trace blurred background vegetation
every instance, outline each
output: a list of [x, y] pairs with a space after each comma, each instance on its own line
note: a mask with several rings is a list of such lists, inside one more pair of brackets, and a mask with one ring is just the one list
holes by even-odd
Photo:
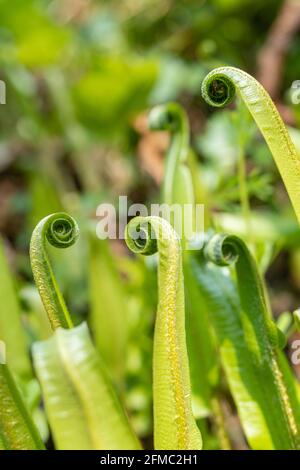
[[[219, 65], [237, 66], [254, 75], [264, 84], [279, 108], [299, 149], [300, 106], [292, 106], [289, 93], [292, 82], [300, 78], [300, 2], [292, 0], [133, 0], [114, 1], [76, 0], [0, 0], [0, 79], [6, 83], [6, 105], [0, 105], [0, 226], [5, 256], [18, 296], [18, 303], [13, 308], [21, 312], [26, 349], [34, 340], [47, 337], [50, 331], [33, 282], [29, 263], [28, 246], [32, 229], [42, 217], [58, 210], [70, 212], [79, 222], [82, 233], [79, 244], [63, 253], [52, 250], [56, 271], [76, 323], [88, 318], [96, 341], [125, 401], [136, 430], [146, 443], [151, 439], [151, 342], [156, 303], [156, 281], [153, 261], [133, 260], [122, 241], [100, 242], [95, 238], [96, 207], [102, 202], [117, 203], [119, 195], [128, 195], [130, 203], [158, 202], [163, 172], [163, 159], [168, 143], [168, 134], [161, 132], [150, 133], [147, 124], [147, 111], [154, 105], [172, 100], [182, 104], [189, 115], [192, 144], [207, 208], [215, 214], [222, 228], [248, 237], [241, 208], [236, 167], [239, 152], [237, 130], [242, 134], [247, 160], [247, 178], [249, 198], [256, 222], [255, 241], [261, 244], [261, 269], [266, 272], [275, 315], [298, 307], [300, 300], [300, 235], [286, 195], [270, 154], [251, 120], [238, 108], [214, 112], [201, 100], [200, 85], [207, 72]], [[226, 413], [232, 429], [237, 426], [235, 413], [233, 408]], [[0, 289], [3, 297], [8, 293], [8, 273]], [[9, 354], [13, 355], [15, 339], [6, 338]], [[24, 375], [30, 366], [15, 364]], [[237, 437], [236, 447], [244, 447], [244, 442]], [[199, 416], [206, 415], [200, 405]]]

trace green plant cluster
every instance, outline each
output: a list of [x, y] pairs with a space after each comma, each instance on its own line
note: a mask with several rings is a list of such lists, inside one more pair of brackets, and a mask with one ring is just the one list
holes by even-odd
[[[266, 90], [243, 69], [255, 75], [257, 58], [282, 4], [281, 0], [241, 0], [181, 1], [157, 0], [90, 2], [62, 0], [0, 0], [0, 79], [6, 83], [6, 103], [0, 110], [0, 449], [300, 449], [300, 404], [299, 369], [291, 357], [300, 358], [294, 347], [299, 334], [300, 276], [300, 159], [299, 106], [292, 107], [286, 90], [300, 73], [299, 39], [296, 35], [286, 57], [281, 84], [282, 101], [293, 114], [293, 127], [286, 127]], [[172, 220], [140, 216], [127, 221], [125, 240], [99, 240], [96, 235], [96, 207], [105, 201], [117, 206], [119, 194], [127, 194], [130, 203], [204, 204], [204, 226], [196, 248], [178, 237]], [[195, 225], [196, 214], [192, 212], [190, 222]]]
[[[156, 216], [134, 218], [127, 224], [125, 238], [129, 249], [137, 255], [151, 256], [157, 267], [158, 299], [154, 330], [152, 370], [153, 426], [154, 449], [197, 450], [210, 445], [210, 431], [205, 426], [205, 417], [214, 423], [216, 446], [227, 449], [231, 447], [231, 437], [226, 426], [221, 394], [230, 394], [235, 404], [248, 445], [253, 449], [300, 449], [300, 419], [299, 384], [283, 352], [289, 332], [273, 320], [261, 271], [257, 263], [255, 240], [250, 245], [234, 234], [220, 233], [213, 215], [209, 213], [210, 219], [202, 248], [190, 250], [189, 241], [181, 239], [168, 221]], [[126, 327], [115, 336], [115, 325], [126, 322], [126, 318], [120, 318], [127, 301], [125, 293], [117, 306], [107, 297], [92, 314], [99, 327], [98, 336], [94, 342], [85, 321], [75, 326], [52, 268], [47, 247], [69, 248], [77, 241], [79, 230], [76, 221], [66, 213], [58, 212], [43, 218], [33, 230], [30, 246], [30, 258], [34, 279], [53, 332], [45, 340], [34, 342], [32, 351], [34, 374], [30, 364], [9, 272], [4, 272], [2, 286], [5, 291], [5, 299], [15, 315], [7, 320], [7, 312], [3, 312], [3, 339], [8, 341], [8, 361], [0, 366], [1, 380], [0, 443], [2, 449], [42, 449], [48, 422], [56, 449], [139, 449], [143, 446], [126, 412], [126, 392], [123, 388], [125, 371], [122, 357], [127, 348]], [[202, 82], [202, 97], [211, 105], [219, 107], [232, 101], [237, 91], [263, 134], [281, 174], [298, 220], [300, 216], [298, 188], [300, 165], [294, 145], [271, 99], [259, 83], [248, 74], [232, 67], [223, 67], [212, 71]], [[184, 111], [177, 104], [172, 103], [152, 109], [148, 124], [154, 130], [170, 130], [171, 138], [165, 167], [162, 202], [195, 205], [198, 181], [192, 178], [188, 125]], [[99, 256], [113, 283], [116, 269], [105, 261], [105, 252]], [[31, 417], [29, 404], [33, 394], [29, 389], [35, 386], [37, 398], [31, 406], [39, 412]], [[39, 409], [39, 391], [36, 379], [40, 385], [45, 409]], [[13, 337], [9, 336], [14, 321], [16, 328]], [[16, 332], [21, 336], [21, 344], [15, 342]], [[115, 323], [104, 321], [108, 314]], [[108, 335], [111, 345], [101, 339]], [[103, 274], [99, 272], [99, 292]], [[300, 324], [295, 312], [295, 328]], [[91, 263], [93, 273], [98, 265]], [[44, 326], [39, 318], [39, 327], [44, 330]], [[87, 238], [91, 237], [91, 230], [87, 229]], [[108, 352], [116, 348], [116, 356]], [[194, 396], [199, 408], [193, 406]], [[95, 240], [90, 247], [96, 249]], [[101, 333], [102, 319], [105, 327]]]

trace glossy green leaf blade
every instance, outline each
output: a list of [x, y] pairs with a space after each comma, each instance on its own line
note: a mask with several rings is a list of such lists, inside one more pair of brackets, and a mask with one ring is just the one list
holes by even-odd
[[102, 364], [99, 356], [91, 342], [88, 330], [85, 324], [77, 328], [77, 335], [67, 330], [60, 329], [57, 334], [59, 350], [66, 370], [74, 386], [77, 390], [81, 401], [85, 406], [85, 414], [91, 430], [91, 434], [96, 447], [101, 446], [102, 448], [117, 449], [138, 449], [140, 446], [132, 430], [116, 395], [115, 394], [110, 381]]
[[[299, 416], [299, 406], [293, 406], [298, 400], [297, 396], [291, 396], [292, 391], [282, 370], [280, 358], [282, 342], [282, 333], [278, 330], [269, 313], [262, 283], [254, 260], [244, 242], [236, 236], [214, 235], [207, 244], [205, 251], [209, 259], [222, 266], [235, 262], [237, 284], [241, 305], [241, 324], [248, 355], [247, 361], [244, 365], [244, 371], [250, 365], [254, 365], [254, 375], [257, 382], [255, 388], [260, 396], [260, 407], [264, 415], [275, 449], [300, 449]], [[254, 380], [252, 376], [250, 383]]]
[[3, 364], [0, 364], [0, 447], [9, 450], [31, 450], [44, 449], [43, 443], [26, 407], [12, 375], [9, 370], [7, 365]]
[[263, 412], [262, 399], [260, 392], [260, 387], [255, 374], [255, 369], [248, 349], [241, 318], [239, 300], [237, 296], [235, 286], [227, 273], [223, 273], [220, 269], [207, 264], [201, 255], [192, 260], [192, 266], [199, 288], [199, 292], [202, 298], [202, 304], [198, 308], [204, 308], [209, 311], [216, 333], [219, 345], [222, 365], [224, 369], [230, 390], [234, 399], [243, 428], [250, 446], [256, 450], [274, 448], [271, 433], [267, 426], [266, 419]]
[[299, 222], [300, 224], [300, 162], [295, 147], [285, 126], [272, 100], [260, 83], [247, 73], [239, 69], [231, 67], [220, 67], [209, 73], [204, 80], [202, 86], [202, 93], [205, 100], [210, 104], [217, 107], [224, 106], [232, 100], [237, 89], [256, 122], [266, 141], [270, 149], [285, 185]]
[[6, 355], [12, 371], [25, 381], [29, 380], [32, 376], [32, 372], [24, 332], [22, 329], [21, 320], [21, 314], [16, 292], [12, 277], [7, 264], [2, 244], [2, 240], [0, 240], [0, 297], [1, 301], [0, 320], [0, 340], [4, 341], [6, 345]]
[[[34, 357], [35, 367], [42, 386], [51, 427], [56, 441], [57, 447], [61, 449], [138, 449], [140, 446], [115, 395], [100, 359], [91, 341], [86, 324], [82, 324], [78, 327], [68, 330], [58, 328], [53, 339], [39, 343], [34, 348]], [[61, 415], [63, 419], [58, 419]]]
[[209, 318], [210, 310], [206, 308], [200, 293], [197, 280], [195, 277], [191, 264], [191, 258], [189, 255], [184, 262], [184, 280], [186, 296], [186, 321], [187, 343], [190, 367], [191, 382], [193, 394], [193, 408], [195, 416], [199, 418], [212, 414], [212, 399], [219, 381], [219, 360], [217, 356], [217, 349], [216, 342], [212, 333], [211, 319]]
[[35, 343], [33, 347], [33, 353], [35, 368], [41, 385], [44, 398], [46, 412], [52, 433], [56, 449], [61, 450], [74, 450], [78, 449], [87, 450], [92, 449], [92, 442], [86, 428], [86, 424], [83, 411], [77, 395], [70, 381], [63, 368], [57, 345], [56, 337], [52, 337], [46, 341]]
[[201, 435], [192, 414], [190, 381], [185, 329], [185, 317], [184, 290], [180, 241], [176, 233], [167, 221], [158, 217], [137, 217], [128, 224], [126, 231], [126, 241], [130, 249], [136, 253], [149, 255], [158, 251], [159, 255], [158, 278], [159, 300], [155, 325], [153, 363], [154, 433], [155, 449], [201, 449], [202, 445]]

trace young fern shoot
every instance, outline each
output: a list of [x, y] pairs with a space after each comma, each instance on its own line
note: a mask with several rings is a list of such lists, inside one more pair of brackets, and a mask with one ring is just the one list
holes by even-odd
[[79, 231], [76, 221], [67, 214], [57, 213], [44, 218], [36, 227], [32, 236], [30, 250], [31, 262], [35, 280], [54, 332], [52, 338], [33, 344], [33, 361], [42, 389], [48, 417], [56, 447], [60, 449], [91, 449], [95, 450], [140, 449], [140, 444], [131, 427], [127, 417], [114, 391], [110, 378], [94, 345], [85, 322], [74, 328], [70, 316], [51, 267], [46, 250], [46, 240], [54, 246], [59, 248], [71, 246], [77, 239]]
[[75, 243], [79, 234], [79, 230], [76, 222], [72, 217], [65, 213], [54, 213], [42, 219], [35, 228], [32, 235], [30, 245], [30, 258], [34, 279], [46, 311], [53, 330], [59, 327], [70, 328], [73, 326], [72, 320], [54, 275], [47, 252], [46, 241], [56, 248], [67, 248]]
[[180, 241], [176, 233], [166, 220], [154, 217], [137, 217], [130, 221], [126, 229], [126, 241], [128, 246], [133, 252], [148, 255], [159, 253], [158, 279], [159, 297], [155, 327], [153, 362], [153, 390], [154, 412], [154, 439], [155, 449], [202, 449], [202, 438], [192, 413], [188, 358], [186, 344], [185, 327], [184, 291]]
[[[182, 231], [178, 231], [174, 223], [173, 226], [177, 233], [181, 233], [185, 236], [186, 222], [197, 233], [195, 206], [196, 201], [202, 203], [203, 199], [195, 194], [199, 185], [196, 177], [194, 182], [191, 161], [190, 136], [188, 118], [185, 111], [179, 104], [173, 103], [163, 104], [152, 109], [149, 115], [149, 127], [153, 130], [169, 131], [171, 135], [170, 143], [166, 156], [163, 185], [161, 200], [162, 204], [168, 204], [169, 208], [177, 204], [180, 210], [186, 209], [185, 203], [193, 210], [189, 213], [190, 220], [182, 217], [183, 225], [178, 228]], [[190, 371], [193, 396], [193, 407], [201, 417], [211, 413], [212, 407], [212, 396], [218, 380], [218, 371], [214, 343], [209, 323], [208, 316], [198, 304], [198, 287], [190, 268], [190, 262], [192, 251], [184, 250], [183, 255], [183, 267], [185, 283], [186, 311], [186, 332], [188, 353], [190, 361]], [[183, 243], [184, 248], [189, 248], [189, 242]]]
[[[300, 431], [299, 427], [300, 417], [299, 399], [290, 378], [290, 375], [281, 357], [281, 350], [284, 345], [285, 340], [284, 336], [271, 319], [268, 309], [263, 286], [255, 261], [245, 243], [235, 235], [220, 235], [216, 234], [208, 242], [205, 248], [205, 254], [208, 259], [219, 266], [227, 266], [231, 264], [235, 264], [237, 284], [241, 305], [241, 316], [242, 326], [246, 333], [245, 338], [251, 358], [250, 364], [243, 363], [243, 377], [246, 378], [249, 368], [249, 374], [252, 367], [255, 367], [255, 374], [251, 380], [257, 382], [252, 384], [259, 400], [266, 425], [271, 435], [272, 447], [276, 449], [300, 449]], [[242, 417], [246, 410], [240, 409]]]
[[222, 107], [230, 103], [233, 99], [237, 89], [264, 137], [269, 147], [285, 185], [296, 214], [299, 224], [300, 222], [300, 162], [297, 156], [295, 147], [281, 118], [273, 102], [263, 86], [247, 73], [239, 69], [231, 67], [220, 67], [212, 71], [207, 75], [202, 84], [202, 94], [207, 103], [213, 106]]
[[150, 130], [159, 130], [170, 131], [171, 135], [171, 142], [166, 157], [163, 186], [161, 198], [163, 203], [171, 205], [175, 203], [179, 204], [194, 203], [193, 185], [191, 175], [187, 165], [188, 161], [188, 155], [190, 150], [189, 145], [189, 126], [187, 117], [183, 109], [177, 103], [168, 103], [170, 104], [156, 106], [151, 111], [148, 118]]

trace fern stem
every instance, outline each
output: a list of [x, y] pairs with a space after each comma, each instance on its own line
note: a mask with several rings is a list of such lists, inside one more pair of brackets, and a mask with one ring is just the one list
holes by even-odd
[[158, 250], [159, 256], [158, 278], [159, 298], [155, 328], [153, 362], [154, 438], [156, 449], [200, 449], [202, 445], [201, 435], [193, 416], [191, 405], [191, 394], [188, 359], [186, 343], [185, 329], [184, 291], [180, 239], [167, 221], [158, 217], [137, 217], [128, 224], [126, 231], [126, 241], [128, 246], [133, 252], [148, 255], [153, 254]]
[[247, 73], [239, 69], [231, 67], [222, 67], [214, 70], [207, 75], [202, 84], [202, 94], [207, 103], [213, 106], [222, 107], [231, 102], [235, 95], [237, 89], [264, 137], [269, 147], [285, 185], [296, 214], [299, 224], [300, 222], [300, 161], [297, 156], [296, 150], [285, 126], [272, 100], [260, 83]]
[[34, 230], [31, 238], [30, 249], [30, 260], [35, 282], [39, 291], [44, 306], [49, 318], [51, 325], [54, 330], [59, 327], [67, 328], [71, 328], [73, 325], [70, 314], [68, 310], [52, 269], [46, 247], [46, 241], [56, 248], [66, 248], [74, 244], [78, 237], [79, 231], [76, 221], [70, 216], [64, 213], [56, 213], [46, 217], [40, 221]]
[[[247, 343], [252, 356], [252, 361], [257, 367], [257, 372], [260, 378], [260, 393], [264, 394], [267, 408], [266, 415], [267, 422], [272, 432], [274, 441], [274, 447], [278, 449], [300, 449], [299, 408], [299, 403], [295, 406], [296, 402], [290, 394], [289, 385], [281, 366], [280, 354], [284, 339], [282, 334], [271, 319], [265, 297], [263, 284], [254, 260], [245, 243], [237, 237], [232, 235], [220, 235], [216, 234], [210, 239], [205, 248], [205, 254], [209, 260], [220, 266], [227, 266], [234, 263], [236, 271], [238, 289], [241, 302], [241, 311], [243, 326], [247, 331]], [[272, 397], [272, 402], [269, 402], [269, 397]]]

